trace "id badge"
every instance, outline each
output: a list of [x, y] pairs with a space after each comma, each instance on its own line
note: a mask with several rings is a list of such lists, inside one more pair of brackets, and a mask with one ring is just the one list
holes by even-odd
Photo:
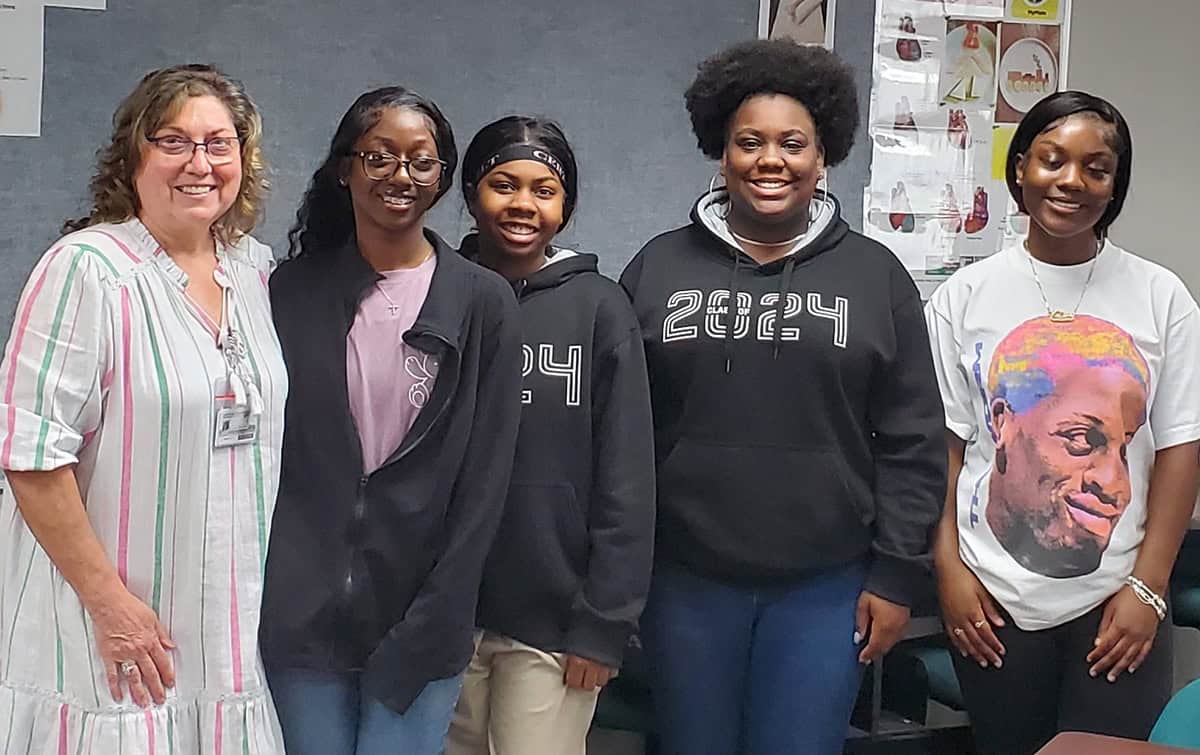
[[253, 443], [258, 439], [259, 417], [251, 414], [250, 406], [236, 406], [233, 394], [217, 395], [215, 402], [214, 439], [214, 448], [225, 448]]

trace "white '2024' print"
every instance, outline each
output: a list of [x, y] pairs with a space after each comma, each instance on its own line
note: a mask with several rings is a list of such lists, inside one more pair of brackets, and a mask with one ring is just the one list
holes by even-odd
[[[701, 324], [685, 322], [704, 308], [703, 331], [711, 339], [725, 339], [730, 291], [718, 288], [708, 293], [706, 307], [704, 292], [694, 289], [672, 292], [667, 301], [668, 313], [663, 322], [663, 343], [699, 338]], [[799, 317], [806, 309], [810, 316], [834, 322], [833, 345], [843, 349], [847, 347], [849, 302], [846, 297], [836, 296], [832, 307], [823, 305], [821, 294], [809, 292], [806, 297], [794, 292], [787, 292], [783, 313], [783, 321]], [[755, 336], [759, 341], [770, 341], [774, 339], [779, 293], [771, 292], [760, 295], [759, 306], [764, 309], [758, 314]], [[734, 318], [733, 339], [746, 338], [750, 332], [753, 296], [745, 291], [737, 293], [737, 305]], [[780, 324], [780, 341], [799, 341], [800, 328]]]

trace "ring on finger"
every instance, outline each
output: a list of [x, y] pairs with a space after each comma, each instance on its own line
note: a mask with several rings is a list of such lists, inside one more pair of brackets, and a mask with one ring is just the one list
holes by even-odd
[[957, 636], [961, 636], [964, 634], [964, 630], [960, 627], [957, 627], [953, 629], [953, 634]]
[[986, 619], [981, 619], [973, 623], [974, 628], [979, 629], [983, 628], [987, 623]]
[[132, 661], [123, 661], [118, 665], [118, 670], [121, 675], [127, 677], [131, 676], [138, 671], [138, 667], [136, 663]]

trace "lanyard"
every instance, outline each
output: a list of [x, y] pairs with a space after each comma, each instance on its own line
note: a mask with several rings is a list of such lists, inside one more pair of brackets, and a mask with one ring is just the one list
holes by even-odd
[[218, 282], [222, 287], [222, 314], [218, 338], [218, 346], [225, 359], [228, 387], [234, 398], [235, 405], [239, 407], [248, 407], [251, 416], [258, 416], [262, 414], [264, 406], [259, 388], [251, 376], [248, 366], [248, 350], [243, 336], [233, 325], [236, 302], [232, 281], [222, 274], [218, 278]]

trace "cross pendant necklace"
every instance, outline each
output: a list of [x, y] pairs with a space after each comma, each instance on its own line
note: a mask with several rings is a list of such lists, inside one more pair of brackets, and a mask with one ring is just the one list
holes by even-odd
[[375, 287], [388, 303], [387, 303], [386, 307], [390, 317], [396, 317], [401, 309], [400, 305], [395, 302], [376, 281]]
[[[389, 316], [394, 318], [398, 316], [401, 309], [401, 305], [396, 303], [387, 293], [376, 279], [375, 287], [387, 302], [386, 306]], [[418, 264], [413, 266], [413, 270], [423, 265], [433, 257], [435, 251], [431, 246], [428, 252]]]

